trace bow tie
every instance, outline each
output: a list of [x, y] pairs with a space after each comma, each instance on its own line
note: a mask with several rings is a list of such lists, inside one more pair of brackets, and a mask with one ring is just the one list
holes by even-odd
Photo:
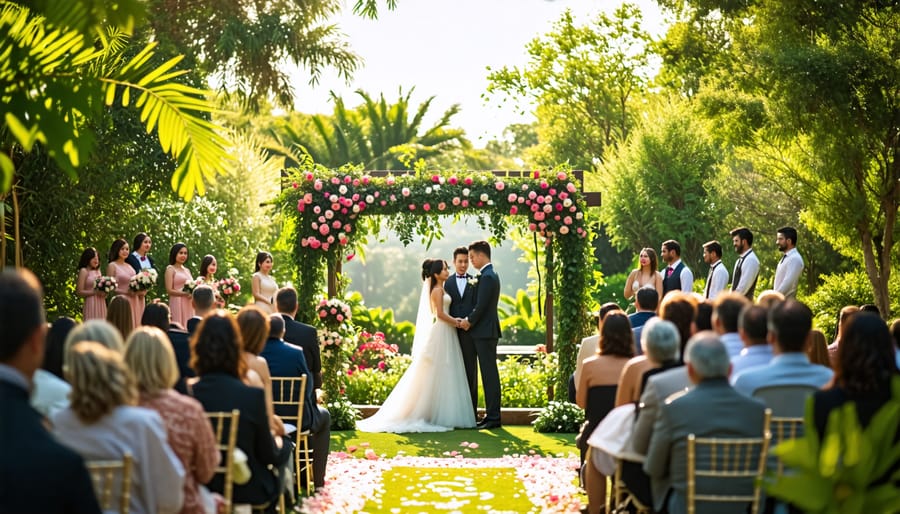
[[468, 278], [467, 277], [467, 276], [463, 274], [457, 274], [456, 277], [462, 279]]
[[147, 257], [146, 256], [142, 256], [141, 258], [140, 256], [140, 260], [143, 261], [141, 262], [146, 261]]

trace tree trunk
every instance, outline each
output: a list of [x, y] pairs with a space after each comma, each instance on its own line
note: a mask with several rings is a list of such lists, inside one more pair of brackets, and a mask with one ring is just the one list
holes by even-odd
[[[890, 299], [888, 291], [888, 281], [890, 274], [890, 267], [879, 269], [879, 263], [876, 258], [874, 244], [871, 232], [867, 229], [860, 231], [866, 272], [872, 286], [873, 293], [875, 304], [878, 308], [882, 317], [887, 319], [890, 315]], [[888, 253], [890, 249], [886, 247], [883, 249], [882, 260], [884, 260], [884, 255]]]

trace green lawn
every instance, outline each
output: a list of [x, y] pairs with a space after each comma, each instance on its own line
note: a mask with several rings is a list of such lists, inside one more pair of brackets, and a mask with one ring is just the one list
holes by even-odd
[[[491, 458], [517, 454], [533, 454], [547, 456], [566, 456], [570, 453], [578, 454], [574, 441], [576, 434], [536, 433], [531, 426], [506, 425], [499, 429], [489, 430], [458, 430], [440, 433], [417, 433], [403, 434], [369, 433], [354, 431], [338, 431], [331, 434], [331, 450], [348, 452], [355, 456], [362, 457], [365, 450], [370, 447], [379, 456], [393, 457], [398, 455], [430, 457], [446, 457], [445, 452], [458, 452], [467, 457], [478, 458]], [[461, 444], [465, 443], [476, 443], [477, 447], [473, 449]]]

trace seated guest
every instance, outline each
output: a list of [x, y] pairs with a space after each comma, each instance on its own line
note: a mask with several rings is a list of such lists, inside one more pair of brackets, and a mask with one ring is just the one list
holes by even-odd
[[693, 294], [680, 292], [676, 292], [668, 294], [663, 300], [660, 305], [659, 317], [673, 323], [679, 331], [680, 343], [679, 354], [680, 364], [684, 354], [684, 348], [693, 333], [695, 333], [695, 320], [698, 308], [698, 300]]
[[126, 338], [135, 327], [135, 323], [141, 320], [134, 320], [132, 311], [131, 304], [126, 297], [122, 295], [118, 295], [113, 297], [108, 307], [106, 320], [116, 328], [117, 328], [123, 340]]
[[840, 343], [843, 337], [844, 328], [852, 315], [857, 313], [860, 310], [858, 306], [852, 305], [842, 307], [838, 315], [838, 320], [835, 331], [835, 336], [833, 342], [828, 346], [828, 350], [831, 362], [831, 366], [829, 367], [835, 368], [837, 363], [837, 351]]
[[0, 325], [2, 332], [0, 339], [0, 485], [0, 512], [61, 514], [72, 513], [99, 514], [101, 510], [94, 493], [92, 481], [81, 456], [59, 443], [46, 429], [41, 415], [28, 404], [32, 377], [44, 358], [44, 350], [46, 326], [39, 282], [33, 274], [27, 270], [10, 268], [0, 273]]
[[285, 427], [280, 418], [274, 414], [271, 377], [266, 360], [259, 356], [265, 344], [270, 332], [269, 315], [254, 305], [247, 305], [240, 310], [236, 318], [244, 343], [243, 356], [248, 369], [247, 379], [245, 383], [262, 388], [265, 394], [266, 404], [266, 410], [269, 417], [271, 431], [276, 435], [285, 436]]
[[788, 299], [772, 308], [768, 314], [769, 337], [773, 342], [773, 358], [768, 365], [745, 370], [733, 379], [735, 389], [748, 396], [752, 396], [757, 389], [767, 386], [783, 386], [798, 385], [822, 388], [832, 379], [833, 371], [825, 366], [811, 364], [805, 352], [806, 344], [812, 321], [812, 313], [806, 305], [794, 299]]
[[[698, 437], [761, 437], [764, 431], [765, 405], [757, 400], [745, 397], [733, 390], [728, 381], [731, 365], [726, 348], [713, 332], [701, 332], [692, 338], [687, 347], [685, 361], [688, 374], [695, 388], [680, 395], [672, 395], [661, 408], [651, 436], [649, 449], [643, 467], [651, 480], [655, 511], [662, 511], [667, 508], [670, 514], [680, 514], [686, 512], [687, 435], [694, 434]], [[731, 481], [719, 481], [706, 483], [704, 489], [715, 493], [730, 494]], [[714, 512], [741, 512], [745, 509], [726, 504]], [[752, 488], [752, 478], [745, 483]]]
[[[287, 343], [282, 339], [284, 331], [284, 319], [278, 313], [270, 315], [270, 335], [260, 356], [267, 362], [272, 377], [299, 377], [303, 374], [307, 374], [303, 419], [300, 430], [310, 430], [309, 442], [314, 454], [313, 467], [314, 486], [318, 488], [324, 486], [327, 458], [330, 452], [329, 446], [331, 417], [329, 411], [317, 403], [313, 385], [309, 380], [310, 374], [302, 349]], [[276, 414], [289, 414], [284, 411], [280, 412], [276, 408]]]
[[772, 289], [762, 291], [756, 300], [756, 304], [766, 309], [767, 311], [779, 303], [785, 301], [785, 296], [780, 292]]
[[636, 345], [636, 355], [641, 355], [642, 351], [640, 343], [641, 339], [641, 332], [646, 322], [650, 319], [656, 316], [656, 312], [659, 302], [659, 295], [655, 289], [648, 288], [644, 288], [638, 290], [635, 294], [635, 302], [636, 312], [629, 315], [629, 320], [631, 324], [634, 338]]
[[191, 303], [194, 314], [188, 319], [186, 328], [189, 334], [193, 334], [203, 317], [214, 310], [216, 300], [215, 297], [215, 291], [210, 285], [202, 284], [194, 288], [191, 297]]
[[[633, 355], [634, 346], [630, 324], [624, 312], [615, 311], [608, 314], [602, 324], [598, 351], [596, 355], [584, 360], [580, 380], [576, 387], [576, 404], [585, 410], [586, 420], [576, 441], [583, 464], [587, 445], [587, 440], [608, 412], [613, 409], [617, 384], [625, 364]], [[592, 482], [587, 476], [586, 487], [588, 491], [590, 505], [600, 505], [600, 499], [605, 497], [606, 477]]]
[[124, 342], [119, 331], [115, 327], [105, 320], [88, 320], [72, 329], [66, 339], [64, 346], [64, 355], [63, 360], [65, 364], [72, 346], [78, 342], [87, 341], [96, 342], [120, 354], [124, 353]]
[[32, 381], [33, 387], [30, 403], [39, 412], [47, 418], [68, 406], [69, 402], [68, 397], [72, 387], [62, 378], [62, 361], [65, 338], [75, 325], [75, 321], [67, 317], [61, 317], [54, 321], [47, 333], [45, 345], [45, 354], [43, 368], [35, 371]]
[[806, 350], [807, 355], [811, 363], [822, 365], [832, 369], [831, 359], [828, 352], [827, 343], [823, 332], [816, 329], [812, 329], [809, 334], [807, 341]]
[[598, 348], [601, 329], [603, 321], [610, 312], [621, 311], [621, 308], [615, 302], [608, 302], [601, 306], [597, 320], [598, 322], [598, 329], [596, 334], [582, 339], [576, 359], [576, 368], [570, 380], [570, 399], [571, 403], [575, 403], [575, 389], [579, 382], [584, 359], [592, 357], [596, 355]]
[[895, 356], [897, 367], [900, 368], [900, 318], [893, 320], [890, 325], [890, 329], [893, 340], [895, 347]]
[[322, 366], [317, 331], [315, 327], [294, 320], [298, 309], [298, 299], [296, 290], [288, 286], [278, 290], [275, 297], [277, 312], [282, 315], [285, 323], [284, 341], [302, 348], [310, 371], [313, 374], [311, 378], [316, 389], [320, 389], [322, 385]]
[[[698, 297], [697, 300], [695, 316], [693, 322], [692, 333], [708, 330], [713, 330], [712, 318], [714, 309], [712, 301], [707, 299], [703, 299]], [[697, 293], [692, 294], [697, 295]]]
[[713, 313], [712, 318], [713, 328], [728, 351], [730, 358], [733, 359], [739, 355], [744, 347], [739, 332], [739, 317], [742, 309], [752, 303], [743, 295], [729, 292], [719, 295], [713, 304]]
[[175, 513], [180, 512], [183, 502], [184, 468], [168, 443], [165, 427], [159, 415], [152, 410], [134, 406], [137, 400], [137, 393], [132, 375], [125, 365], [121, 354], [94, 342], [78, 342], [69, 349], [66, 361], [66, 376], [73, 388], [70, 407], [53, 416], [54, 431], [59, 441], [81, 454], [87, 460], [120, 460], [127, 452], [133, 456], [134, 466], [132, 470], [129, 512], [138, 514]]
[[744, 346], [737, 357], [732, 357], [732, 379], [747, 369], [768, 364], [773, 357], [772, 348], [767, 339], [768, 335], [767, 321], [768, 311], [763, 307], [756, 305], [747, 305], [742, 309], [738, 319], [738, 332]]
[[[618, 384], [616, 398], [616, 406], [639, 401], [644, 384], [648, 377], [647, 372], [654, 370], [662, 371], [678, 364], [679, 336], [676, 328], [672, 323], [655, 317], [649, 321], [643, 326], [641, 345], [644, 349], [643, 354], [630, 359], [623, 368]], [[653, 329], [653, 334], [648, 333]]]
[[[241, 378], [245, 373], [246, 364], [242, 357], [241, 348], [243, 344], [238, 326], [231, 314], [222, 309], [207, 314], [197, 327], [192, 342], [192, 366], [199, 378], [191, 387], [192, 394], [203, 406], [206, 412], [229, 412], [234, 409], [240, 410], [237, 439], [237, 445], [247, 456], [251, 477], [245, 485], [235, 484], [233, 491], [233, 502], [249, 504], [262, 507], [269, 512], [274, 512], [284, 488], [283, 477], [291, 455], [291, 445], [282, 443], [282, 438], [271, 434], [265, 406], [265, 395], [261, 389], [244, 384]], [[209, 484], [210, 489], [221, 494], [224, 490], [223, 477], [218, 473]]]
[[[139, 405], [156, 411], [164, 422], [169, 444], [179, 459], [186, 473], [183, 487], [184, 499], [181, 514], [205, 514], [204, 503], [199, 487], [213, 478], [220, 456], [212, 429], [201, 404], [193, 398], [177, 393], [172, 387], [178, 379], [178, 369], [174, 352], [166, 334], [156, 327], [142, 326], [131, 333], [126, 344], [125, 361], [135, 376], [139, 393]], [[206, 505], [213, 499], [207, 492]]]
[[893, 341], [886, 324], [876, 313], [860, 312], [850, 318], [844, 330], [841, 343], [838, 348], [838, 358], [833, 385], [829, 389], [813, 393], [813, 410], [816, 429], [820, 437], [825, 435], [829, 414], [849, 402], [855, 404], [858, 421], [863, 428], [867, 427], [877, 411], [891, 399], [891, 382], [898, 372], [895, 362]]
[[157, 302], [146, 305], [141, 321], [141, 325], [155, 327], [165, 332], [174, 352], [179, 372], [179, 377], [174, 387], [176, 391], [182, 394], [187, 394], [186, 379], [196, 376], [190, 366], [190, 348], [188, 338], [189, 334], [177, 324], [172, 322], [169, 306], [164, 303]]

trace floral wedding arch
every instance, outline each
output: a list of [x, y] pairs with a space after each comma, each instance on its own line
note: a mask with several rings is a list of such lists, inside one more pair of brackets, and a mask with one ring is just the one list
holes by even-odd
[[[488, 229], [496, 240], [504, 239], [511, 225], [519, 226], [541, 238], [547, 250], [544, 271], [547, 287], [557, 321], [558, 334], [552, 347], [559, 354], [559, 375], [554, 386], [554, 397], [565, 398], [567, 394], [567, 379], [575, 369], [576, 345], [588, 331], [588, 289], [592, 276], [591, 233], [585, 219], [586, 201], [579, 181], [570, 170], [519, 172], [368, 172], [350, 167], [337, 169], [289, 170], [289, 186], [284, 188], [281, 201], [286, 219], [286, 236], [293, 245], [297, 268], [296, 285], [299, 298], [299, 319], [316, 325], [317, 302], [326, 288], [330, 296], [339, 296], [342, 288], [339, 271], [343, 261], [352, 257], [357, 246], [365, 244], [367, 236], [386, 228], [393, 229], [407, 245], [417, 236], [429, 239], [442, 235], [441, 222], [464, 215], [475, 215], [483, 229]], [[547, 338], [552, 341], [551, 326]]]

